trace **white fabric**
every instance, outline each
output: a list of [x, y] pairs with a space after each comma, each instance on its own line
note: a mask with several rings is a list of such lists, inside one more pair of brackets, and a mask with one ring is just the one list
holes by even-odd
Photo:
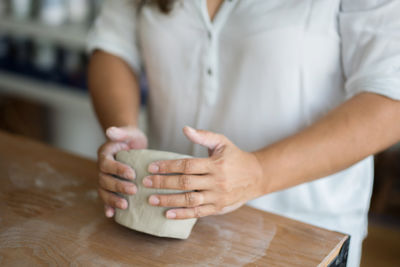
[[[213, 22], [209, 18], [205, 0], [177, 1], [171, 15], [161, 14], [156, 7], [145, 7], [138, 15], [136, 1], [122, 0], [107, 0], [89, 36], [88, 50], [102, 49], [123, 58], [137, 74], [144, 68], [147, 75], [149, 86], [149, 129], [150, 147], [159, 149], [197, 156], [207, 156], [206, 150], [192, 144], [184, 138], [180, 129], [187, 125], [224, 134], [243, 150], [252, 151], [268, 145], [304, 128], [350, 97], [362, 91], [369, 91], [400, 100], [400, 0], [394, 0], [245, 0], [224, 1]], [[352, 235], [349, 266], [358, 266], [361, 249], [361, 243], [366, 233], [368, 211], [373, 178], [373, 157], [369, 157], [350, 168], [331, 176], [316, 181], [262, 197], [250, 202], [251, 206]]]

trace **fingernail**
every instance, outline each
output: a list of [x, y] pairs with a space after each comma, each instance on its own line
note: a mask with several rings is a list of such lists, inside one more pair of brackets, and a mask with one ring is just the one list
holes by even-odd
[[136, 186], [133, 185], [126, 188], [126, 194], [130, 194], [131, 195], [136, 194], [137, 190]]
[[117, 131], [118, 131], [116, 127], [111, 127], [106, 130], [106, 134], [109, 138], [113, 136], [116, 132]]
[[128, 205], [126, 200], [123, 200], [119, 202], [119, 208], [124, 210], [128, 208], [127, 207]]
[[197, 131], [193, 128], [189, 126], [185, 126], [187, 130], [193, 133], [194, 132], [195, 132]]
[[160, 202], [159, 198], [155, 197], [157, 196], [152, 195], [151, 197], [150, 195], [149, 202], [151, 205], [158, 205]]
[[151, 187], [153, 183], [152, 182], [150, 178], [149, 177], [145, 177], [142, 182], [143, 182], [143, 185], [147, 187]]
[[128, 169], [124, 171], [123, 176], [125, 178], [133, 180], [136, 178], [136, 174], [134, 170], [132, 169]]
[[172, 211], [167, 211], [166, 216], [168, 219], [172, 219], [176, 218], [176, 213]]
[[129, 172], [128, 175], [129, 178], [134, 179], [136, 178], [136, 175], [135, 170], [134, 172], [133, 170]]
[[113, 215], [113, 211], [111, 209], [107, 209], [105, 213], [105, 215], [107, 218], [111, 218]]
[[150, 164], [150, 165], [148, 169], [150, 173], [155, 173], [159, 171], [159, 166], [157, 164], [154, 163]]
[[115, 127], [108, 127], [110, 128], [106, 129], [106, 133], [111, 133], [115, 131]]

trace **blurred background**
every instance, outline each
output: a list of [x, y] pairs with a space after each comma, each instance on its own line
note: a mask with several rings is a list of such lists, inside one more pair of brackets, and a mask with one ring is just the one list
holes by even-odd
[[97, 123], [89, 101], [86, 79], [86, 70], [88, 58], [85, 52], [86, 39], [88, 30], [100, 8], [102, 0], [0, 0], [0, 115], [0, 128], [47, 142], [63, 149], [88, 157], [95, 158], [97, 147], [105, 139]]
[[[85, 157], [95, 159], [98, 146], [104, 141], [104, 136], [97, 122], [89, 100], [86, 78], [86, 69], [88, 62], [88, 56], [85, 52], [87, 34], [90, 27], [99, 11], [102, 0], [0, 0], [0, 130], [29, 137]], [[370, 214], [369, 236], [364, 243], [362, 266], [400, 266], [400, 149], [399, 144], [376, 156], [376, 176]], [[139, 122], [144, 129], [144, 111]], [[142, 82], [142, 91], [147, 87]]]

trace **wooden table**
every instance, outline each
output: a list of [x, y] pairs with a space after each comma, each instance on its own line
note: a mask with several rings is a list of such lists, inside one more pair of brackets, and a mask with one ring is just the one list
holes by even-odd
[[117, 265], [142, 266], [330, 266], [338, 266], [346, 262], [349, 236], [326, 230], [248, 207], [244, 207], [227, 215], [203, 218], [198, 221], [189, 239], [179, 240], [155, 237], [130, 230], [104, 217], [102, 205], [96, 193], [97, 174], [95, 162], [63, 152], [54, 148], [19, 137], [0, 132], [0, 266], [62, 265], [81, 266], [113, 266]]

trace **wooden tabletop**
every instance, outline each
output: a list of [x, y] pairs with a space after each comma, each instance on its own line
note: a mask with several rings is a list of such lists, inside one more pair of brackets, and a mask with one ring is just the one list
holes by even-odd
[[97, 174], [95, 162], [59, 150], [24, 138], [0, 132], [0, 266], [61, 265], [100, 266], [235, 266], [323, 266], [339, 264], [346, 259], [348, 244], [348, 236], [254, 209], [246, 206], [230, 214], [203, 218], [197, 222], [189, 239], [181, 240], [155, 237], [137, 232], [124, 227], [104, 217], [102, 205], [96, 193]]

